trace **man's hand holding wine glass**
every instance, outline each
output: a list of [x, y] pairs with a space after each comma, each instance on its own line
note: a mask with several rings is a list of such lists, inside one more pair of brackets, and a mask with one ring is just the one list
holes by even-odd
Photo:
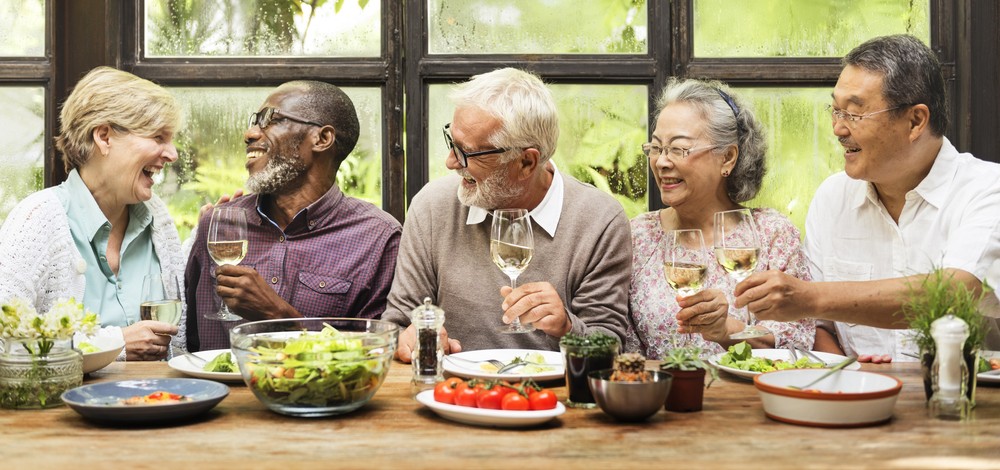
[[557, 338], [561, 337], [570, 331], [572, 324], [562, 300], [552, 285], [547, 282], [533, 282], [518, 286], [515, 290], [508, 286], [501, 287], [500, 293], [504, 298], [502, 305], [504, 324], [510, 324], [514, 318], [519, 318], [522, 324], [531, 324], [537, 329]]
[[251, 321], [279, 318], [302, 317], [300, 313], [274, 291], [254, 268], [240, 265], [223, 265], [216, 269], [218, 287], [216, 292], [228, 308], [244, 319]]

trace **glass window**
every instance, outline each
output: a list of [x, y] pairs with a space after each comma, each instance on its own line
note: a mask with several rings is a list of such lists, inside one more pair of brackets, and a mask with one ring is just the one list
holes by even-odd
[[42, 87], [0, 87], [0, 102], [4, 103], [4, 112], [0, 114], [0, 126], [4, 131], [0, 133], [0, 223], [4, 220], [16, 204], [27, 195], [44, 188], [44, 102], [45, 92]]
[[380, 2], [371, 0], [305, 1], [289, 0], [191, 0], [186, 1], [146, 0], [145, 5], [145, 49], [147, 57], [266, 56], [305, 56], [376, 57], [380, 55]]
[[428, 14], [429, 28], [428, 49], [430, 54], [491, 54], [506, 53], [529, 54], [621, 53], [626, 54], [644, 54], [647, 50], [647, 8], [644, 0], [428, 0]]
[[46, 0], [4, 0], [0, 5], [0, 57], [40, 57], [45, 55], [45, 22]]
[[814, 193], [822, 181], [835, 172], [843, 170], [843, 150], [833, 133], [830, 116], [824, 108], [830, 101], [830, 88], [743, 88], [738, 90], [741, 96], [750, 101], [756, 116], [768, 134], [767, 171], [759, 195], [745, 204], [752, 207], [771, 207], [786, 215], [804, 233], [805, 216]]
[[[549, 85], [557, 102], [560, 122], [560, 135], [556, 151], [553, 157], [561, 172], [593, 185], [614, 196], [625, 208], [630, 218], [647, 210], [647, 182], [646, 159], [640, 148], [647, 138], [647, 87], [631, 85]], [[441, 134], [441, 127], [452, 120], [454, 108], [448, 96], [449, 85], [433, 85], [429, 91], [429, 176], [434, 179], [450, 173], [443, 163], [448, 153]]]
[[[163, 182], [158, 186], [157, 193], [166, 201], [183, 240], [197, 221], [199, 207], [208, 202], [215, 202], [221, 194], [229, 194], [243, 186], [246, 179], [244, 134], [248, 115], [258, 110], [273, 88], [172, 88], [171, 90], [183, 105], [187, 123], [185, 129], [177, 135], [176, 142], [180, 158], [165, 174]], [[353, 88], [343, 87], [344, 91], [351, 97], [359, 115], [361, 131], [359, 141], [353, 152], [342, 164], [337, 175], [338, 185], [347, 194], [381, 206], [381, 186], [382, 124], [379, 88]]]
[[695, 0], [693, 16], [693, 52], [696, 57], [842, 57], [854, 47], [870, 38], [887, 34], [910, 33], [930, 44], [930, 1], [898, 0], [811, 0], [807, 2], [780, 0], [757, 0], [738, 2], [727, 0]]

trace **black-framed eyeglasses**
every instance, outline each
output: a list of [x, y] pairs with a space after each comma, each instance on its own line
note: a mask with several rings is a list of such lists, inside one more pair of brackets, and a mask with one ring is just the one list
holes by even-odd
[[467, 153], [458, 146], [455, 145], [450, 131], [450, 122], [443, 127], [443, 133], [446, 144], [449, 150], [454, 152], [460, 164], [464, 167], [468, 167], [468, 159], [470, 158], [494, 154], [500, 154], [511, 150], [507, 148], [499, 148], [488, 150]]
[[831, 113], [832, 120], [835, 125], [837, 121], [843, 120], [849, 127], [853, 127], [862, 121], [876, 115], [910, 106], [910, 103], [898, 106], [884, 109], [862, 114], [855, 114], [842, 110], [831, 105], [826, 106], [827, 111]]
[[306, 119], [272, 107], [265, 107], [259, 111], [250, 114], [248, 121], [248, 127], [252, 127], [256, 124], [262, 130], [266, 129], [271, 123], [280, 120], [285, 119], [304, 124], [313, 125], [319, 127], [325, 126], [317, 122]]

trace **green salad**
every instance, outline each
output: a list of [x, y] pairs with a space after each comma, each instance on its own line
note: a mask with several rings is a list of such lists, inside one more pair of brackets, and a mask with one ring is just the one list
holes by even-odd
[[75, 346], [81, 353], [86, 354], [100, 352], [101, 350], [100, 348], [88, 342], [80, 342]]
[[373, 345], [371, 336], [364, 341], [351, 333], [342, 333], [327, 324], [321, 332], [305, 332], [299, 336], [288, 340], [278, 347], [256, 346], [250, 349], [251, 355], [247, 363], [251, 376], [251, 387], [275, 403], [318, 406], [332, 406], [351, 403], [367, 398], [380, 384], [388, 369], [383, 351], [391, 351], [388, 344]]
[[792, 369], [815, 368], [820, 368], [825, 367], [825, 364], [818, 362], [814, 362], [805, 357], [800, 358], [794, 362], [787, 361], [779, 359], [775, 360], [762, 357], [754, 357], [752, 354], [752, 347], [744, 341], [728, 347], [728, 352], [722, 355], [719, 360], [719, 365], [726, 367], [753, 372], [770, 372], [776, 370]]
[[226, 352], [216, 356], [203, 367], [203, 370], [209, 372], [230, 373], [235, 372], [239, 372], [238, 366], [234, 362], [230, 353]]

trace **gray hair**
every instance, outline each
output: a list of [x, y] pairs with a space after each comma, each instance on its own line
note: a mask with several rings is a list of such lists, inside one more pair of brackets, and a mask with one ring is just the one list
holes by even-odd
[[[717, 81], [706, 81], [691, 79], [679, 79], [672, 77], [656, 102], [656, 117], [667, 106], [674, 103], [687, 103], [699, 110], [705, 122], [707, 137], [712, 144], [718, 146], [714, 153], [723, 154], [727, 146], [735, 146], [739, 154], [731, 175], [726, 179], [726, 191], [732, 201], [739, 203], [753, 198], [759, 191], [766, 171], [765, 158], [767, 150], [766, 136], [762, 127], [748, 106], [726, 85]], [[727, 97], [732, 103], [727, 102]]]
[[[545, 163], [555, 152], [559, 135], [558, 116], [556, 106], [551, 93], [539, 77], [531, 73], [512, 68], [505, 68], [474, 76], [467, 82], [457, 85], [449, 96], [456, 106], [470, 106], [480, 108], [497, 118], [501, 124], [501, 128], [490, 137], [490, 144], [500, 148], [536, 148], [540, 154], [539, 163]], [[513, 160], [517, 156], [512, 154], [503, 158], [503, 164]]]
[[[853, 66], [880, 74], [883, 78], [882, 93], [890, 106], [909, 106], [917, 104], [926, 104], [930, 112], [930, 129], [935, 136], [942, 136], [946, 133], [949, 123], [949, 113], [943, 77], [940, 64], [933, 51], [918, 39], [910, 35], [889, 35], [875, 38], [867, 41], [850, 51], [842, 60], [844, 66]], [[903, 110], [896, 110], [891, 113], [897, 117]]]

